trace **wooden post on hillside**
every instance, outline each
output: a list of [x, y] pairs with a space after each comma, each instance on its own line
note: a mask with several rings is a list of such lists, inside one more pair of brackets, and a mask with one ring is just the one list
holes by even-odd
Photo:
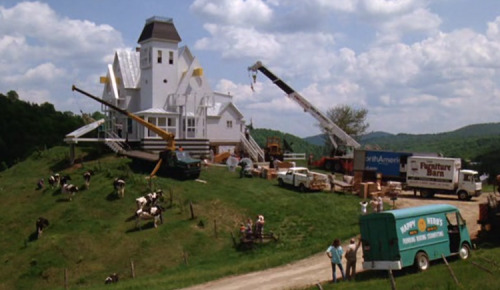
[[189, 203], [191, 215], [191, 219], [195, 219], [194, 211], [193, 209], [193, 205], [191, 201]]
[[130, 262], [131, 270], [131, 274], [132, 278], [135, 278], [135, 269], [133, 260], [131, 258]]
[[233, 245], [236, 249], [237, 246], [237, 243], [235, 238], [233, 232], [231, 232], [232, 242], [233, 240]]
[[64, 288], [67, 289], [68, 289], [68, 272], [66, 267], [64, 270]]
[[214, 230], [215, 238], [217, 239], [218, 238], [217, 227], [217, 222], [215, 218], [214, 220]]
[[391, 288], [392, 290], [396, 290], [396, 285], [394, 277], [391, 269], [389, 269], [388, 272], [390, 278], [391, 284]]
[[185, 265], [188, 265], [188, 254], [184, 249], [183, 251], [183, 260]]
[[169, 190], [169, 194], [170, 208], [174, 207], [173, 206], [173, 191], [171, 187]]
[[452, 269], [448, 263], [443, 253], [442, 256], [442, 257], [444, 261], [450, 272], [450, 273], [454, 280], [457, 285], [459, 285], [459, 282], [456, 277]]

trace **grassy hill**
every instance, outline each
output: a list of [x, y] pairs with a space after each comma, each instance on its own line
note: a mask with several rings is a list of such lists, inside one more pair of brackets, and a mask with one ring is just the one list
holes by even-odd
[[[163, 189], [167, 194], [162, 204], [167, 208], [163, 224], [156, 230], [148, 223], [141, 232], [136, 230], [134, 221], [128, 221], [135, 211], [135, 198], [150, 191], [146, 177], [147, 173], [133, 172], [128, 159], [107, 155], [92, 161], [93, 151], [85, 148], [77, 153], [85, 162], [66, 168], [68, 148], [58, 147], [35, 154], [0, 174], [0, 193], [3, 203], [0, 221], [3, 226], [0, 238], [0, 253], [3, 269], [0, 273], [0, 289], [62, 289], [64, 284], [64, 269], [67, 270], [70, 287], [100, 288], [107, 275], [114, 272], [120, 273], [119, 288], [132, 288], [149, 287], [165, 289], [175, 289], [229, 275], [242, 273], [283, 264], [324, 250], [335, 236], [345, 239], [357, 233], [358, 198], [321, 193], [301, 194], [292, 190], [278, 187], [276, 182], [258, 178], [239, 178], [239, 172], [230, 172], [224, 167], [212, 167], [202, 172], [201, 177], [207, 184], [191, 181], [180, 181], [159, 177], [153, 180], [154, 187]], [[231, 233], [238, 236], [239, 224], [249, 217], [254, 220], [257, 213], [266, 216], [265, 230], [275, 232], [281, 239], [277, 242], [259, 245], [252, 251], [245, 251], [234, 248]], [[36, 181], [55, 172], [71, 175], [74, 185], [83, 186], [83, 172], [89, 168], [96, 172], [91, 181], [90, 189], [81, 191], [70, 201], [56, 189], [35, 190]], [[116, 176], [123, 176], [127, 183], [124, 199], [116, 199], [113, 193], [112, 182]], [[35, 221], [41, 215], [51, 222], [40, 240], [34, 240]], [[137, 278], [131, 280], [131, 261], [133, 261]], [[191, 220], [190, 204], [192, 204], [196, 218]]]
[[[166, 195], [162, 203], [167, 209], [163, 224], [155, 230], [150, 223], [143, 226], [143, 230], [136, 230], [134, 221], [129, 221], [135, 209], [135, 198], [150, 191], [145, 173], [132, 171], [128, 159], [105, 154], [94, 160], [97, 151], [91, 148], [81, 148], [76, 155], [85, 162], [67, 167], [68, 148], [57, 147], [33, 155], [0, 174], [0, 193], [3, 203], [0, 220], [3, 226], [0, 238], [0, 256], [3, 266], [0, 272], [0, 289], [63, 289], [65, 269], [70, 288], [104, 289], [103, 279], [112, 272], [120, 273], [120, 281], [114, 289], [176, 289], [226, 276], [244, 273], [284, 264], [325, 250], [333, 238], [338, 237], [344, 240], [359, 233], [357, 222], [360, 200], [355, 196], [324, 193], [301, 194], [294, 190], [278, 187], [276, 182], [258, 178], [239, 178], [238, 172], [232, 172], [223, 167], [213, 167], [203, 170], [200, 178], [208, 182], [180, 181], [160, 177], [153, 179], [153, 187], [163, 189]], [[266, 216], [265, 232], [272, 231], [280, 237], [279, 241], [257, 245], [252, 251], [234, 247], [231, 234], [238, 235], [239, 224], [247, 218], [254, 218], [258, 213]], [[71, 202], [56, 189], [35, 190], [36, 181], [55, 172], [71, 175], [73, 184], [83, 185], [82, 173], [89, 169], [96, 171], [89, 188], [77, 194]], [[401, 276], [402, 283], [416, 287], [448, 289], [452, 282], [438, 278], [448, 270], [442, 265], [424, 274]], [[500, 282], [500, 278], [482, 272], [473, 275], [474, 266], [460, 261], [451, 264], [469, 280], [460, 280], [466, 288], [479, 285], [486, 289]], [[342, 283], [341, 288], [372, 289], [387, 289], [388, 281], [375, 271], [361, 274], [359, 283]], [[127, 185], [124, 199], [117, 199], [113, 193], [112, 182], [117, 175], [126, 179]], [[50, 225], [39, 240], [34, 239], [35, 221], [40, 215], [49, 219]], [[476, 263], [482, 258], [500, 259], [500, 251], [495, 248], [472, 253]], [[136, 279], [132, 279], [130, 270], [132, 261], [135, 268]], [[195, 219], [191, 219], [190, 204], [194, 208]]]

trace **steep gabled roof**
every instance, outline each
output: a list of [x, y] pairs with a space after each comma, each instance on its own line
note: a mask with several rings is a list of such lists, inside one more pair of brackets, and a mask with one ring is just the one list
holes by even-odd
[[146, 20], [146, 25], [145, 25], [137, 43], [141, 43], [147, 40], [152, 39], [178, 42], [182, 41], [175, 27], [171, 18], [164, 18], [155, 16], [150, 18]]
[[224, 111], [225, 111], [230, 108], [232, 108], [235, 113], [241, 118], [245, 117], [242, 114], [239, 110], [232, 102], [222, 103], [218, 102], [214, 104], [214, 106], [208, 108], [207, 111], [207, 116], [210, 117], [220, 117]]
[[116, 55], [118, 60], [123, 81], [124, 88], [129, 89], [137, 89], [139, 85], [140, 74], [139, 61], [139, 52], [133, 51], [121, 50], [117, 50]]

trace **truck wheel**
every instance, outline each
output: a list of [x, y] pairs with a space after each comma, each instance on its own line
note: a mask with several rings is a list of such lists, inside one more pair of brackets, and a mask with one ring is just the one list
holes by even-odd
[[434, 192], [433, 192], [430, 190], [420, 190], [420, 196], [423, 198], [432, 198], [434, 196]]
[[459, 200], [460, 200], [464, 201], [468, 199], [469, 196], [467, 192], [465, 191], [460, 191], [459, 193], [458, 191], [458, 196]]
[[306, 186], [305, 188], [304, 184], [300, 184], [299, 186], [299, 190], [301, 193], [305, 193], [306, 191]]
[[459, 255], [462, 260], [463, 260], [467, 259], [470, 255], [470, 248], [468, 244], [467, 243], [463, 243], [459, 251]]
[[282, 179], [280, 179], [282, 178], [278, 179], [278, 182], [279, 186], [283, 187], [284, 185], [284, 183]]
[[332, 172], [333, 168], [333, 166], [332, 161], [328, 160], [326, 160], [324, 164], [324, 169], [330, 172]]
[[428, 269], [430, 264], [429, 259], [426, 253], [424, 252], [418, 252], [415, 258], [415, 266], [418, 271], [424, 271]]

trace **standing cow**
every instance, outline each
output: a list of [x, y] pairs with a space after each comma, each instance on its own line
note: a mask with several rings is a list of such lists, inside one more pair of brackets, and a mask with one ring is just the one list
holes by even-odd
[[125, 181], [121, 179], [117, 178], [116, 177], [113, 183], [114, 188], [117, 195], [118, 196], [121, 198], [125, 197], [124, 196], [125, 186]]
[[88, 189], [89, 189], [90, 184], [91, 176], [95, 174], [94, 173], [92, 170], [90, 170], [86, 171], [83, 175], [83, 176], [85, 184], [85, 188]]
[[39, 239], [42, 235], [44, 229], [49, 226], [49, 222], [46, 218], [40, 217], [36, 220], [36, 225], [37, 239]]
[[69, 201], [71, 201], [73, 196], [79, 191], [78, 187], [72, 184], [64, 184], [61, 189], [63, 194], [69, 194]]
[[138, 225], [140, 224], [140, 220], [153, 220], [154, 226], [156, 229], [159, 221], [162, 225], [163, 223], [163, 219], [162, 212], [163, 214], [163, 209], [161, 206], [157, 205], [147, 209], [141, 209], [137, 210], [135, 214], [136, 218], [136, 229], [138, 226], [140, 230], [142, 228]]
[[48, 181], [52, 188], [57, 187], [59, 186], [60, 182], [60, 177], [59, 173], [54, 173], [56, 174], [52, 175], [48, 178]]

